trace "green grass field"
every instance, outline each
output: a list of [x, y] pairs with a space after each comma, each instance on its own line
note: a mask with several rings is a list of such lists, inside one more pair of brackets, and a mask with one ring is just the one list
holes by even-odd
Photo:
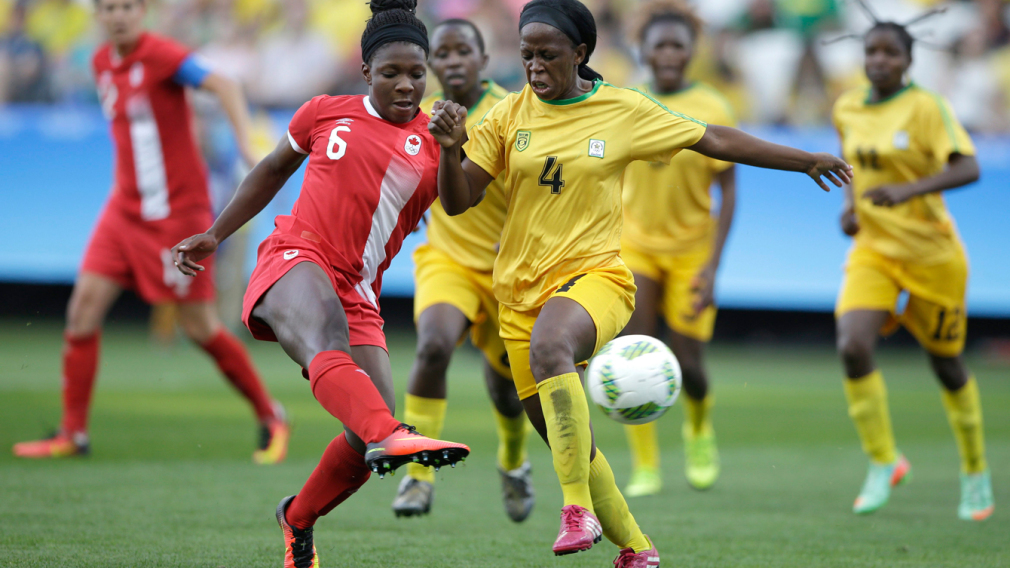
[[[294, 435], [288, 462], [278, 467], [257, 467], [249, 460], [256, 436], [250, 411], [219, 377], [202, 352], [184, 343], [167, 350], [149, 344], [144, 328], [123, 326], [107, 330], [92, 423], [92, 457], [55, 462], [14, 461], [8, 449], [14, 442], [42, 435], [58, 422], [60, 330], [55, 323], [0, 322], [0, 567], [74, 567], [79, 566], [280, 567], [283, 547], [272, 513], [279, 498], [297, 491], [340, 425], [318, 406], [297, 369], [275, 344], [252, 343], [252, 353], [270, 387], [294, 417]], [[666, 567], [1010, 567], [1010, 369], [969, 358], [982, 387], [990, 461], [998, 504], [996, 514], [984, 524], [969, 524], [955, 518], [959, 493], [956, 449], [924, 357], [919, 352], [883, 348], [880, 360], [888, 382], [897, 437], [914, 468], [913, 482], [896, 490], [887, 509], [861, 519], [849, 512], [866, 465], [846, 413], [838, 364], [830, 349], [793, 348], [783, 345], [716, 345], [708, 357], [718, 399], [715, 415], [724, 473], [714, 490], [700, 494], [683, 480], [679, 405], [661, 420], [665, 487], [660, 496], [629, 501], [642, 528], [656, 541]], [[514, 525], [503, 515], [494, 463], [496, 441], [475, 352], [464, 348], [452, 364], [446, 438], [470, 444], [474, 451], [463, 467], [441, 470], [433, 513], [422, 519], [395, 519], [388, 508], [400, 477], [370, 480], [358, 494], [317, 524], [316, 538], [322, 566], [610, 567], [617, 548], [605, 541], [589, 552], [555, 559], [549, 550], [557, 529], [560, 493], [547, 450], [537, 438], [530, 439], [539, 503], [527, 523]], [[595, 412], [596, 437], [623, 485], [630, 465], [621, 427]], [[413, 351], [413, 335], [393, 333], [390, 343], [400, 398]]]

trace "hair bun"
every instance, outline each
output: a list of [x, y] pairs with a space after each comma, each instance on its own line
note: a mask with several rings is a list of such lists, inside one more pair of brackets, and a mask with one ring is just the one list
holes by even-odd
[[403, 10], [413, 14], [416, 13], [417, 4], [417, 0], [370, 0], [369, 6], [373, 15], [392, 10]]

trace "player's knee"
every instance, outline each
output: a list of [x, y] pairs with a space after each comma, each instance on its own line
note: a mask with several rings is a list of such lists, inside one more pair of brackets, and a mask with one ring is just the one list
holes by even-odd
[[219, 330], [220, 325], [216, 318], [203, 317], [188, 313], [184, 310], [180, 311], [179, 324], [186, 336], [198, 344], [202, 345], [210, 341]]
[[859, 338], [850, 334], [843, 334], [838, 336], [837, 345], [837, 349], [848, 374], [851, 377], [855, 377], [862, 376], [872, 371], [872, 342], [863, 338]]
[[90, 296], [86, 293], [79, 293], [76, 289], [67, 305], [65, 332], [72, 337], [90, 335], [98, 331], [101, 325], [101, 317], [95, 304], [97, 299]]
[[952, 392], [959, 390], [967, 383], [969, 375], [968, 371], [960, 357], [941, 357], [930, 354], [930, 362], [935, 374], [945, 389]]
[[455, 342], [451, 338], [440, 336], [436, 333], [419, 337], [416, 353], [417, 364], [427, 370], [444, 370], [448, 368], [453, 352], [456, 346]]
[[538, 334], [531, 340], [530, 351], [530, 364], [535, 377], [540, 381], [561, 374], [574, 364], [574, 350], [567, 337], [557, 334]]
[[708, 391], [708, 383], [707, 376], [703, 368], [699, 365], [685, 364], [681, 361], [682, 381], [684, 390], [692, 399], [699, 400], [704, 399]]

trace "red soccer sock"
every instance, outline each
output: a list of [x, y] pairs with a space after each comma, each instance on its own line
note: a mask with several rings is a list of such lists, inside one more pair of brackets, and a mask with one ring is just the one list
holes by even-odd
[[291, 503], [286, 513], [287, 522], [296, 528], [303, 529], [313, 526], [318, 518], [328, 513], [358, 490], [367, 480], [371, 473], [365, 464], [363, 456], [355, 451], [346, 440], [345, 436], [342, 432], [328, 446], [319, 463], [299, 493]]
[[244, 345], [223, 327], [209, 341], [201, 346], [214, 360], [220, 370], [234, 387], [251, 403], [259, 421], [263, 423], [275, 418], [272, 401], [258, 375]]
[[366, 443], [377, 442], [389, 436], [400, 424], [392, 415], [382, 397], [367, 374], [354, 362], [349, 354], [342, 351], [333, 350], [319, 353], [310, 363], [309, 372], [311, 387], [314, 396], [327, 411], [343, 423], [345, 427], [355, 433]]
[[100, 331], [88, 336], [76, 337], [65, 334], [65, 342], [63, 354], [63, 383], [62, 387], [63, 405], [63, 417], [61, 431], [69, 435], [87, 431], [88, 414], [97, 370], [100, 344]]

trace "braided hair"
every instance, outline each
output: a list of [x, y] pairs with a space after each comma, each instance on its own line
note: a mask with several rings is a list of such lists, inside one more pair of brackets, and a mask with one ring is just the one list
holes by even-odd
[[426, 58], [429, 52], [427, 29], [424, 24], [416, 17], [417, 0], [371, 0], [368, 4], [373, 15], [367, 22], [361, 38], [361, 47], [363, 60], [366, 64], [370, 64], [371, 60], [378, 49], [386, 44], [400, 42], [413, 43], [423, 48]]
[[530, 14], [540, 9], [548, 8], [560, 13], [560, 15], [564, 20], [555, 25], [576, 45], [585, 44], [587, 48], [585, 59], [578, 67], [578, 76], [589, 81], [603, 80], [602, 76], [591, 68], [587, 64], [596, 47], [597, 41], [597, 29], [594, 17], [589, 9], [580, 0], [533, 0], [525, 4], [520, 15], [520, 30], [524, 21], [524, 15]]
[[910, 27], [945, 12], [948, 7], [942, 6], [928, 11], [904, 23], [899, 23], [892, 21], [882, 21], [870, 6], [866, 0], [856, 0], [856, 3], [874, 24], [868, 31], [862, 34], [850, 33], [822, 42], [826, 45], [850, 38], [864, 39], [871, 33], [878, 31], [893, 31], [897, 36], [900, 42], [906, 50], [907, 54], [911, 58], [913, 45], [917, 41], [925, 46], [946, 51], [945, 47], [919, 40], [909, 31]]

